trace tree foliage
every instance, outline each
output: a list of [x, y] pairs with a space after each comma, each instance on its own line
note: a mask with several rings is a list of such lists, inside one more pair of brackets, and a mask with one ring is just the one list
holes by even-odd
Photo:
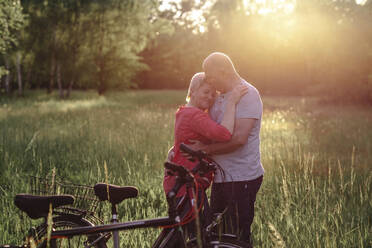
[[[202, 59], [211, 51], [220, 51], [227, 53], [233, 60], [240, 74], [259, 88], [262, 93], [271, 94], [312, 94], [321, 95], [333, 101], [372, 102], [372, 30], [369, 26], [372, 22], [372, 1], [368, 1], [363, 5], [359, 5], [352, 1], [340, 0], [336, 1], [330, 0], [323, 1], [315, 0], [285, 1], [286, 5], [279, 5], [279, 1], [214, 0], [216, 1], [185, 1], [165, 11], [166, 16], [172, 20], [174, 26], [178, 27], [173, 35], [159, 37], [155, 46], [148, 47], [143, 55], [150, 68], [157, 68], [141, 75], [140, 80], [144, 87], [160, 88], [165, 87], [186, 88], [192, 74], [201, 70]], [[204, 10], [202, 15], [204, 32], [195, 32], [195, 28], [185, 24], [182, 13], [192, 12], [194, 8]]]
[[23, 61], [24, 73], [28, 75], [29, 87], [34, 88], [46, 87], [50, 93], [57, 85], [61, 97], [68, 96], [72, 87], [81, 88], [95, 88], [101, 94], [111, 88], [127, 88], [133, 85], [133, 78], [137, 72], [148, 68], [138, 55], [146, 46], [148, 42], [159, 34], [165, 32], [169, 29], [169, 23], [156, 16], [158, 1], [134, 0], [97, 0], [93, 1], [77, 0], [23, 0], [22, 4], [25, 12], [29, 18], [29, 22], [24, 31], [26, 35], [22, 41], [22, 48], [25, 60]]
[[15, 50], [9, 51], [0, 64], [5, 66], [7, 62], [11, 72], [5, 81], [14, 81], [21, 74], [27, 88], [47, 88], [49, 93], [58, 86], [60, 97], [68, 96], [72, 88], [86, 89], [94, 87], [101, 95], [109, 89], [142, 88], [186, 88], [192, 75], [201, 70], [202, 59], [213, 51], [223, 51], [232, 58], [240, 74], [249, 81], [253, 82], [263, 94], [311, 94], [322, 95], [332, 100], [337, 99], [361, 102], [372, 102], [372, 28], [372, 0], [367, 0], [361, 4], [348, 0], [285, 0], [281, 1], [269, 0], [264, 1], [246, 0], [183, 0], [175, 1], [138, 0], [22, 0], [22, 7], [28, 21], [24, 29], [18, 32], [22, 18], [17, 18], [12, 22], [3, 17], [13, 12], [4, 7], [6, 3], [20, 3], [14, 0], [1, 1], [0, 19], [7, 20], [13, 28], [1, 29], [1, 35], [8, 38], [1, 39], [0, 49], [11, 44], [19, 43]]
[[[18, 40], [17, 37], [19, 30], [23, 27], [24, 23], [24, 16], [22, 13], [22, 7], [19, 0], [0, 0], [0, 55], [4, 55], [8, 50], [17, 45]], [[0, 77], [8, 72], [0, 66]]]

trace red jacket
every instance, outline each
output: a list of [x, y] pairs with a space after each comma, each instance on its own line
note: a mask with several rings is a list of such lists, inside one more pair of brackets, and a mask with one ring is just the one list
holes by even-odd
[[[172, 162], [182, 165], [190, 170], [194, 168], [198, 162], [197, 161], [193, 162], [182, 156], [181, 152], [179, 147], [181, 143], [190, 144], [190, 140], [198, 140], [205, 144], [212, 142], [210, 141], [221, 142], [225, 142], [230, 140], [232, 134], [223, 126], [218, 124], [212, 120], [206, 112], [194, 107], [181, 106], [176, 112], [175, 129], [174, 158], [173, 156]], [[175, 177], [165, 174], [163, 184], [164, 190], [166, 194], [171, 190], [175, 182]], [[185, 186], [180, 189], [177, 195], [179, 197], [183, 196], [186, 193]], [[209, 177], [209, 182], [203, 185], [204, 189], [208, 187], [212, 177]]]

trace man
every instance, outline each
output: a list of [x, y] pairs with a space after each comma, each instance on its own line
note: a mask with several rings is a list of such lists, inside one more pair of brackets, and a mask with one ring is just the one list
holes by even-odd
[[243, 96], [236, 107], [235, 122], [235, 126], [232, 138], [229, 142], [204, 145], [200, 143], [196, 143], [190, 147], [196, 150], [203, 150], [208, 154], [213, 155], [214, 160], [222, 167], [225, 173], [224, 175], [218, 172], [215, 176], [214, 182], [211, 193], [211, 207], [214, 212], [221, 212], [228, 206], [227, 218], [232, 221], [228, 226], [233, 226], [235, 232], [240, 232], [242, 240], [251, 243], [251, 235], [250, 228], [253, 221], [254, 213], [254, 205], [257, 193], [262, 183], [264, 171], [260, 159], [260, 141], [259, 134], [261, 125], [262, 109], [262, 102], [259, 93], [257, 89], [240, 77], [236, 71], [232, 62], [228, 56], [222, 53], [215, 52], [209, 55], [203, 62], [203, 68], [207, 82], [213, 85], [220, 93], [210, 111], [211, 118], [217, 122], [221, 122], [224, 112], [227, 97], [235, 86], [239, 84], [246, 84], [249, 88], [247, 94]]

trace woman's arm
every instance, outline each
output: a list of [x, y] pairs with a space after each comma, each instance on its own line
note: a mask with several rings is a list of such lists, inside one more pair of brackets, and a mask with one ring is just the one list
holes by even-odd
[[223, 120], [221, 124], [219, 124], [212, 120], [208, 114], [200, 110], [196, 111], [190, 121], [191, 128], [196, 132], [212, 141], [222, 142], [226, 142], [230, 140], [233, 132], [234, 127], [235, 115], [235, 104], [239, 101], [240, 97], [246, 93], [248, 89], [245, 85], [234, 88], [234, 89], [227, 103], [227, 108], [225, 112]]
[[223, 118], [221, 122], [221, 125], [228, 129], [231, 134], [233, 134], [235, 121], [235, 115], [236, 105], [239, 101], [242, 96], [248, 92], [248, 87], [244, 85], [237, 85], [232, 91], [226, 104]]
[[200, 110], [197, 110], [192, 117], [189, 122], [192, 130], [197, 133], [206, 138], [209, 140], [219, 142], [226, 142], [230, 140], [232, 135], [232, 133], [223, 126], [212, 120], [208, 114], [207, 113]]

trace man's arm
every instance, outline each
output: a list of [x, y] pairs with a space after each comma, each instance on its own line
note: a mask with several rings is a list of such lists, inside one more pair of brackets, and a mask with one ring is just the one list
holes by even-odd
[[191, 149], [198, 150], [202, 150], [211, 155], [228, 153], [232, 152], [242, 146], [247, 142], [249, 135], [257, 119], [249, 118], [240, 118], [235, 120], [235, 124], [234, 131], [232, 137], [228, 142], [220, 143], [216, 143], [209, 145], [205, 145], [200, 143], [192, 144], [194, 145], [189, 145]]

